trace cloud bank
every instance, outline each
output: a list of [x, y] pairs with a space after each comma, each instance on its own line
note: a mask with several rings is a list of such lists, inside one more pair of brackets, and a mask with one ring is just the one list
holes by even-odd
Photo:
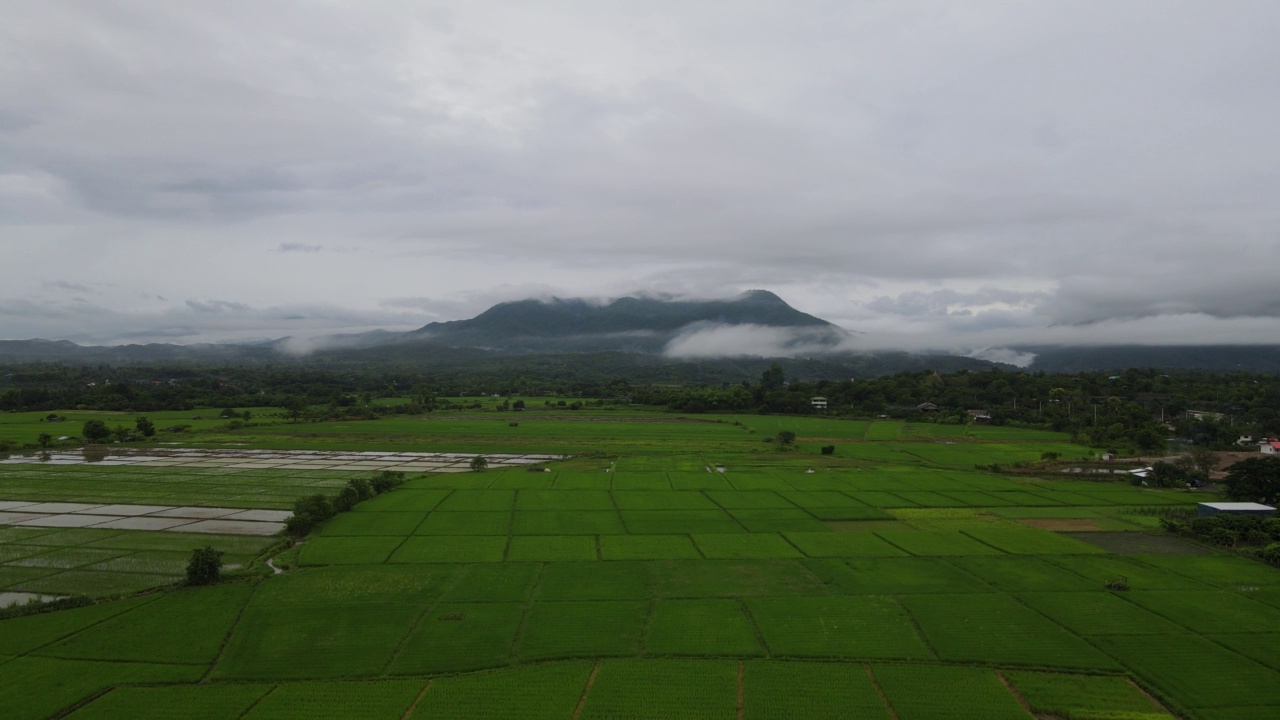
[[495, 302], [531, 296], [614, 297], [638, 291], [724, 298], [750, 288], [770, 288], [799, 309], [867, 334], [862, 342], [978, 349], [1023, 341], [1259, 342], [1280, 338], [1274, 276], [1280, 261], [1280, 151], [1274, 120], [1280, 109], [1280, 5], [1263, 0], [1213, 4], [1184, 0], [933, 3], [618, 2], [294, 3], [72, 0], [14, 5], [0, 26], [0, 318], [0, 337], [209, 340], [382, 326], [398, 327], [472, 316]]

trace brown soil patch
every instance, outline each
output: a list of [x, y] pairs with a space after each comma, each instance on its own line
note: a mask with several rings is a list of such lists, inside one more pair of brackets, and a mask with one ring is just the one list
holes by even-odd
[[1118, 555], [1204, 555], [1213, 554], [1212, 550], [1173, 537], [1136, 532], [1107, 532], [1064, 533], [1065, 536], [1091, 544]]
[[1082, 518], [1078, 519], [1064, 518], [1029, 518], [1018, 520], [1018, 522], [1033, 528], [1054, 531], [1072, 531], [1081, 532], [1100, 531], [1104, 529], [1095, 519]]

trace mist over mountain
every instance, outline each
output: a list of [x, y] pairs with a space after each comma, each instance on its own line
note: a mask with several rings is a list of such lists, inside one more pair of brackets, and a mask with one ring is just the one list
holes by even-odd
[[[680, 300], [626, 297], [603, 303], [577, 299], [526, 300], [500, 303], [472, 319], [429, 324], [400, 338], [400, 342], [430, 341], [460, 347], [475, 347], [513, 352], [588, 352], [615, 351], [670, 355], [675, 357], [774, 356], [794, 354], [798, 350], [809, 354], [840, 351], [853, 336], [832, 323], [794, 309], [771, 291], [753, 290], [728, 300]], [[738, 331], [734, 337], [724, 337], [725, 327]]]
[[753, 290], [732, 298], [696, 300], [630, 296], [605, 301], [576, 298], [529, 299], [500, 303], [469, 319], [432, 323], [408, 332], [377, 330], [363, 333], [281, 338], [267, 342], [235, 344], [81, 346], [65, 340], [0, 340], [0, 363], [57, 362], [85, 364], [232, 363], [298, 362], [355, 364], [374, 363], [420, 364], [435, 367], [484, 362], [517, 368], [523, 363], [603, 364], [625, 373], [691, 363], [706, 371], [709, 363], [721, 366], [727, 378], [741, 360], [787, 358], [811, 362], [810, 371], [834, 377], [887, 373], [925, 367], [983, 369], [997, 366], [1047, 372], [1071, 372], [1142, 367], [1280, 372], [1280, 345], [1231, 346], [1011, 346], [952, 353], [942, 350], [915, 353], [859, 347], [859, 334], [794, 308], [769, 290]]

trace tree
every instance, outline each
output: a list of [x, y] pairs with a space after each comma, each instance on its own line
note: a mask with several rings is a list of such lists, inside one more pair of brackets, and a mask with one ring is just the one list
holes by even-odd
[[1208, 480], [1210, 472], [1215, 468], [1217, 461], [1217, 456], [1215, 452], [1207, 448], [1201, 447], [1197, 447], [1190, 450], [1189, 457], [1194, 469], [1202, 475], [1202, 479]]
[[1228, 468], [1224, 482], [1225, 486], [1225, 494], [1230, 500], [1258, 502], [1274, 506], [1280, 499], [1280, 459], [1261, 457], [1254, 457], [1236, 463]]
[[283, 406], [287, 417], [292, 421], [296, 423], [306, 408], [306, 401], [303, 397], [296, 395], [291, 395], [284, 401]]
[[778, 433], [775, 439], [779, 445], [785, 448], [793, 444], [796, 440], [796, 433], [788, 430], [783, 430]]
[[138, 433], [144, 437], [149, 438], [155, 436], [156, 430], [154, 423], [144, 416], [136, 417], [136, 429]]
[[192, 555], [187, 567], [187, 585], [208, 585], [217, 583], [220, 579], [223, 552], [208, 546], [203, 548], [197, 548], [193, 550]]
[[470, 466], [471, 470], [479, 472], [484, 470], [488, 467], [489, 461], [483, 456], [475, 456], [470, 462]]
[[41, 433], [38, 437], [37, 441], [41, 448], [48, 448], [52, 442], [53, 438], [49, 433]]
[[784, 386], [785, 377], [783, 369], [777, 362], [771, 364], [770, 368], [762, 373], [761, 382], [762, 388], [766, 390], [773, 390], [780, 389]]
[[108, 439], [111, 435], [111, 431], [103, 420], [91, 420], [85, 422], [82, 429], [82, 435], [87, 442], [94, 443], [100, 443]]

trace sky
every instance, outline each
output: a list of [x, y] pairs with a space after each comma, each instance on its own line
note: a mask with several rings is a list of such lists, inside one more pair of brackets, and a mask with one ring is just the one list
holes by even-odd
[[402, 2], [388, 0], [177, 3], [168, 0], [7, 2], [0, 28], [0, 339], [66, 339], [85, 344], [221, 342], [412, 327], [475, 315], [496, 302], [533, 297], [726, 297], [758, 287], [852, 332], [851, 347], [998, 353], [1016, 343], [1280, 343], [1280, 4], [1270, 0], [1080, 0], [925, 2], [911, 0]]

